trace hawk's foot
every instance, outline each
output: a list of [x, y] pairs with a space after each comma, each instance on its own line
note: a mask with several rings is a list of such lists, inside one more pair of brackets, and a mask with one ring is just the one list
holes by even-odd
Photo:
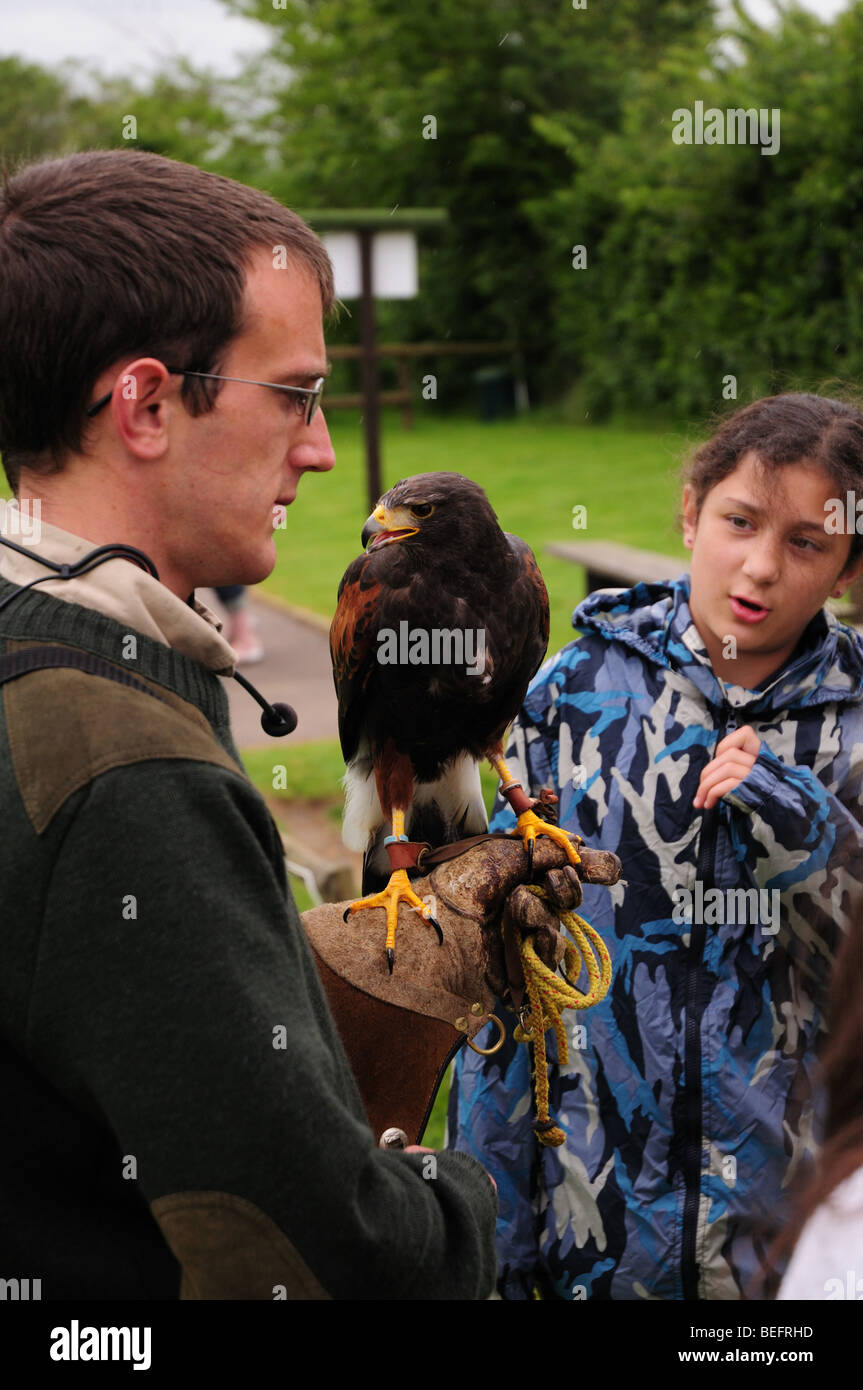
[[529, 872], [531, 877], [533, 873], [534, 843], [538, 836], [543, 835], [551, 839], [563, 848], [572, 864], [577, 865], [582, 861], [570, 835], [559, 827], [543, 820], [531, 810], [527, 810], [518, 815], [516, 829], [509, 833], [521, 837], [528, 855]]
[[380, 892], [360, 899], [350, 904], [343, 914], [346, 922], [350, 914], [362, 909], [383, 908], [386, 912], [386, 922], [387, 930], [385, 947], [389, 971], [393, 972], [395, 936], [398, 920], [399, 902], [405, 902], [434, 927], [441, 944], [443, 943], [443, 933], [428, 904], [423, 902], [412, 890], [406, 869], [398, 869], [392, 873], [386, 888]]

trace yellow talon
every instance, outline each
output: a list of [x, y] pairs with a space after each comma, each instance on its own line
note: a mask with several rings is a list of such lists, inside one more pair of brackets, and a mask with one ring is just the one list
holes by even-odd
[[440, 926], [432, 914], [430, 906], [423, 901], [413, 892], [406, 869], [400, 869], [393, 872], [385, 889], [378, 893], [360, 899], [349, 905], [344, 914], [346, 922], [348, 915], [362, 909], [383, 908], [386, 912], [387, 931], [385, 947], [389, 971], [393, 972], [395, 936], [398, 920], [398, 909], [400, 901], [406, 903], [434, 926], [441, 944], [443, 943], [443, 935]]
[[530, 872], [533, 868], [533, 845], [538, 835], [544, 835], [550, 838], [564, 849], [571, 863], [577, 865], [582, 861], [569, 835], [559, 827], [543, 820], [530, 809], [518, 816], [516, 829], [509, 833], [521, 837], [528, 855]]
[[[508, 833], [521, 837], [528, 856], [528, 866], [531, 877], [533, 872], [534, 843], [538, 835], [545, 835], [564, 848], [568, 858], [573, 865], [578, 865], [581, 861], [569, 835], [559, 827], [542, 819], [530, 808], [517, 813], [516, 829]], [[527, 801], [522, 784], [516, 781], [509, 769], [501, 752], [493, 748], [488, 754], [489, 760], [501, 778], [500, 791], [515, 811]]]

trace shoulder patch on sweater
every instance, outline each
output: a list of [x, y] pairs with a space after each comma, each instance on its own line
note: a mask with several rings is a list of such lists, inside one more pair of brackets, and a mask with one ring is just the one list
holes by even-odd
[[[243, 776], [242, 770], [218, 742], [203, 712], [163, 686], [133, 674], [160, 697], [157, 701], [146, 694], [103, 677], [68, 668], [39, 669], [2, 686], [9, 746], [17, 782], [29, 818], [36, 832], [42, 834], [69, 796], [101, 773], [116, 767], [154, 759], [189, 759], [210, 762]], [[32, 646], [30, 641], [8, 641], [8, 652]]]
[[167, 1195], [151, 1203], [152, 1212], [182, 1270], [181, 1300], [272, 1300], [278, 1296], [291, 1300], [326, 1300], [330, 1297], [285, 1233], [258, 1206], [236, 1195], [215, 1191], [192, 1191]]

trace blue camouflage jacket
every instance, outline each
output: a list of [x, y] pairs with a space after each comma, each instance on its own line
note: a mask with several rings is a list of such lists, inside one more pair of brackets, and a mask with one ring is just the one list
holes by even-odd
[[[572, 1042], [568, 1066], [560, 1067], [550, 1038], [551, 1111], [568, 1134], [564, 1147], [542, 1149], [533, 1138], [528, 1049], [511, 1038], [493, 1058], [463, 1050], [454, 1073], [448, 1121], [448, 1144], [480, 1158], [498, 1182], [499, 1292], [506, 1299], [530, 1298], [535, 1284], [547, 1298], [737, 1299], [756, 1274], [793, 1179], [813, 1159], [821, 1101], [816, 1072], [831, 965], [842, 933], [863, 903], [863, 833], [860, 800], [863, 771], [863, 640], [825, 610], [810, 622], [788, 664], [753, 692], [716, 677], [688, 608], [689, 577], [677, 581], [591, 595], [572, 618], [582, 635], [545, 663], [529, 689], [506, 756], [531, 795], [550, 784], [558, 795], [560, 825], [622, 858], [623, 880], [613, 888], [585, 885], [582, 914], [600, 930], [613, 960], [613, 980], [606, 1000], [588, 1011], [564, 1015]], [[752, 725], [763, 744], [750, 774], [709, 812], [692, 808], [701, 772], [726, 734], [744, 723]], [[513, 814], [498, 800], [492, 828], [511, 829]]]

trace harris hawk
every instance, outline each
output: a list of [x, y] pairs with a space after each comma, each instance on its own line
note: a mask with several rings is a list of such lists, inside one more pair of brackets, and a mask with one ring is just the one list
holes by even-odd
[[487, 756], [501, 777], [501, 790], [517, 813], [517, 827], [532, 864], [534, 839], [544, 833], [563, 845], [573, 864], [579, 858], [567, 833], [541, 819], [503, 761], [503, 739], [544, 656], [549, 636], [548, 595], [532, 551], [520, 538], [503, 532], [482, 487], [456, 472], [434, 472], [403, 479], [382, 497], [361, 531], [365, 552], [352, 562], [341, 580], [330, 636], [346, 791], [343, 837], [348, 847], [364, 852], [363, 893], [389, 876], [386, 887], [349, 905], [344, 917], [361, 908], [382, 907], [387, 915], [386, 955], [392, 972], [399, 901], [405, 901], [442, 933], [428, 906], [413, 893], [408, 875], [424, 840], [439, 846], [488, 829], [477, 762]]

